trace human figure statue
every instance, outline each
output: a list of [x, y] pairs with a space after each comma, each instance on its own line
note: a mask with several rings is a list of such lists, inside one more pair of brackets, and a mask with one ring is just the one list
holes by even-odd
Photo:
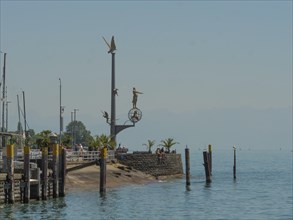
[[106, 118], [106, 122], [109, 123], [109, 116], [107, 112], [105, 110], [103, 113], [103, 117]]
[[117, 88], [113, 90], [113, 94], [118, 96], [118, 89]]
[[135, 89], [135, 87], [133, 87], [133, 98], [132, 102], [133, 104], [133, 108], [136, 108], [138, 94], [144, 94], [140, 92]]
[[139, 120], [138, 113], [136, 109], [133, 114], [132, 119], [135, 119], [137, 122]]

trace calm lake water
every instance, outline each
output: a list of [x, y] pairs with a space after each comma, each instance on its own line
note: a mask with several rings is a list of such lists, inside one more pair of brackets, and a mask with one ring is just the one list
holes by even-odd
[[[104, 197], [100, 195], [98, 186], [96, 191], [87, 192], [85, 187], [85, 192], [75, 192], [67, 193], [65, 198], [51, 199], [47, 201], [32, 202], [27, 204], [0, 205], [0, 219], [126, 219], [221, 219], [225, 220], [234, 219], [285, 219], [292, 220], [292, 158], [293, 154], [290, 149], [255, 150], [243, 149], [237, 149], [237, 178], [234, 182], [232, 173], [233, 161], [233, 148], [217, 150], [213, 148], [213, 175], [211, 184], [206, 185], [205, 181], [204, 168], [202, 164], [202, 150], [194, 149], [190, 151], [191, 167], [191, 185], [188, 191], [185, 186], [185, 178], [143, 185], [121, 187], [116, 189], [109, 189]], [[184, 164], [184, 153], [182, 159]]]

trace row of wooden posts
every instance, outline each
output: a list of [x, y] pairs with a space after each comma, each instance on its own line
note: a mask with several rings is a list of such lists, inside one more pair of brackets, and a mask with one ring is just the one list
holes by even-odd
[[[48, 147], [42, 147], [42, 155], [41, 176], [38, 171], [37, 177], [40, 175], [40, 179], [37, 184], [38, 184], [36, 195], [36, 199], [48, 200], [47, 199], [50, 193], [50, 186], [52, 182], [53, 188], [53, 192], [52, 194], [53, 198], [61, 197], [65, 197], [65, 187], [66, 165], [66, 150], [58, 145], [56, 140], [54, 143], [51, 143], [52, 149], [52, 175], [48, 176], [48, 160], [49, 162], [48, 153]], [[14, 178], [14, 145], [7, 145], [7, 176], [5, 186], [5, 203], [14, 203], [15, 199]], [[31, 182], [30, 151], [30, 146], [25, 146], [24, 149], [23, 174], [22, 181], [20, 186], [21, 190], [21, 202], [26, 203], [30, 202], [31, 194], [30, 190]]]
[[[206, 183], [211, 183], [212, 179], [211, 177], [212, 175], [212, 145], [208, 145], [208, 151], [203, 151], [203, 159], [204, 163], [203, 164], [205, 169]], [[186, 177], [186, 186], [190, 186], [190, 162], [189, 149], [186, 145], [185, 153]], [[233, 174], [233, 178], [236, 179], [236, 149], [237, 148], [233, 147], [234, 151], [234, 155]]]

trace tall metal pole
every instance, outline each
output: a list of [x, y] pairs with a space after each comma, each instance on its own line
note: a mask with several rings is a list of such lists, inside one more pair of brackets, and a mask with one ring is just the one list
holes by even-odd
[[61, 141], [62, 127], [62, 113], [61, 98], [61, 80], [59, 77], [60, 87], [60, 96], [59, 111], [59, 116], [60, 124], [59, 139], [59, 145], [61, 145]]
[[73, 113], [75, 112], [71, 112], [71, 123], [72, 127], [71, 125], [71, 130], [72, 144], [73, 149], [75, 147], [74, 144], [74, 135], [73, 131], [74, 127], [73, 118]]
[[[20, 109], [19, 96], [20, 95], [17, 95], [17, 99], [18, 111], [18, 123], [17, 130], [18, 134], [22, 135], [23, 137], [23, 129], [21, 121]], [[21, 147], [23, 147], [23, 142], [20, 142]]]
[[112, 72], [111, 89], [111, 115], [110, 132], [111, 140], [115, 142], [116, 144], [116, 134], [115, 130], [116, 124], [116, 103], [114, 89], [115, 91], [115, 54], [116, 53], [112, 52]]
[[6, 130], [8, 133], [8, 104], [12, 102], [8, 101], [6, 101]]
[[[2, 105], [2, 126], [1, 130], [2, 132], [6, 131], [4, 129], [5, 124], [4, 126], [5, 105], [5, 91], [6, 87], [5, 85], [6, 71], [6, 53], [4, 53], [4, 58], [3, 75], [3, 83], [2, 88], [3, 86], [2, 95], [3, 102]], [[2, 139], [2, 148], [4, 148], [6, 144], [5, 141], [5, 137], [3, 134]]]
[[27, 124], [26, 119], [26, 115], [25, 100], [25, 94], [23, 90], [23, 104], [24, 118], [24, 125], [25, 139], [25, 143], [27, 146], [27, 130], [26, 126]]
[[[115, 97], [117, 93], [115, 92], [117, 91], [115, 85], [115, 54], [116, 46], [114, 40], [114, 36], [112, 36], [111, 43], [109, 44], [103, 36], [103, 38], [106, 44], [108, 45], [109, 49], [108, 53], [111, 53], [112, 57], [112, 62], [111, 81], [111, 110], [110, 129], [110, 136], [112, 141], [116, 144], [116, 135], [125, 128], [134, 127], [135, 122], [131, 125], [116, 125], [116, 102]], [[107, 118], [107, 122], [108, 124], [108, 120]]]

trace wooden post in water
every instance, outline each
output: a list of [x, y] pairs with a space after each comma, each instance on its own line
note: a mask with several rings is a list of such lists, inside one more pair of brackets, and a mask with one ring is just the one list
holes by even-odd
[[61, 149], [61, 155], [60, 159], [61, 157], [60, 164], [60, 173], [59, 190], [59, 195], [60, 197], [64, 197], [65, 195], [65, 187], [66, 171], [66, 149], [65, 151], [64, 147], [59, 148]]
[[53, 132], [50, 136], [51, 144], [52, 144], [53, 156], [53, 198], [57, 198], [58, 196], [59, 191], [58, 187], [59, 177], [58, 171], [59, 167], [58, 163], [59, 153], [59, 146], [57, 142], [57, 134], [56, 136]]
[[186, 145], [185, 152], [185, 157], [186, 173], [186, 186], [190, 186], [190, 161], [189, 150], [187, 146]]
[[105, 193], [106, 191], [106, 168], [107, 152], [107, 148], [106, 146], [101, 150], [100, 161], [100, 193]]
[[36, 198], [38, 200], [40, 200], [40, 185], [41, 181], [40, 176], [40, 168], [37, 168], [36, 173], [38, 182], [37, 187], [36, 191], [37, 189]]
[[209, 152], [205, 151], [203, 153], [204, 166], [205, 168], [206, 182], [209, 183], [211, 182], [211, 178], [209, 164], [209, 158], [208, 153]]
[[209, 164], [210, 174], [212, 177], [212, 145], [208, 145], [208, 150], [209, 160]]
[[14, 160], [13, 162], [14, 154], [14, 145], [12, 144], [8, 144], [7, 147], [7, 178], [9, 186], [10, 187], [8, 191], [8, 203], [14, 203], [15, 198], [14, 197]]
[[48, 147], [43, 147], [42, 150], [42, 200], [47, 200], [48, 190]]
[[233, 172], [233, 178], [236, 179], [236, 147], [235, 146], [233, 147], [234, 151], [234, 159]]
[[28, 146], [24, 146], [24, 177], [25, 181], [24, 194], [24, 198], [23, 202], [26, 203], [28, 203], [30, 199], [30, 147]]

